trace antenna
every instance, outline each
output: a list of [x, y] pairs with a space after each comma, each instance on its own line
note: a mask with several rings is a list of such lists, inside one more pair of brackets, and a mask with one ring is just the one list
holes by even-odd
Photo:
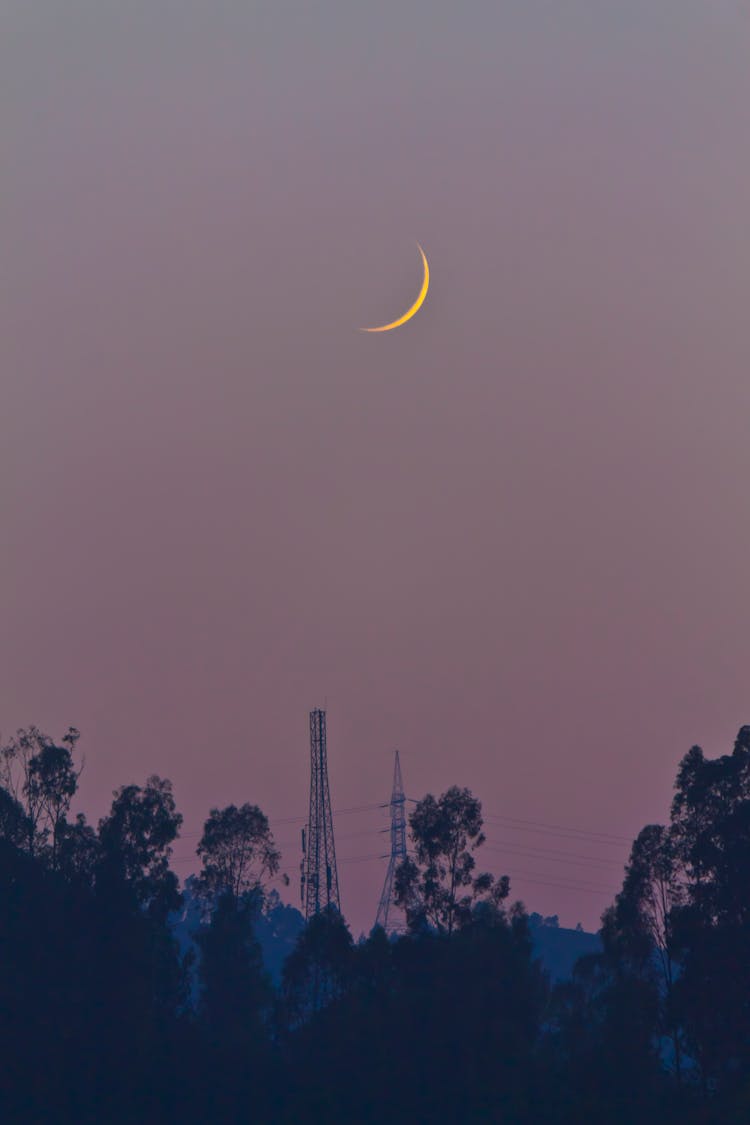
[[327, 766], [326, 723], [326, 711], [317, 709], [310, 712], [310, 744], [311, 770], [309, 816], [307, 832], [303, 834], [303, 857], [301, 867], [301, 896], [304, 903], [306, 920], [330, 906], [340, 913], [340, 903]]

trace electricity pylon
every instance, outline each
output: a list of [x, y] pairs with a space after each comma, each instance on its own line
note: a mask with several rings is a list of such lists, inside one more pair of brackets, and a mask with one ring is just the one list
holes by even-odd
[[327, 766], [326, 729], [326, 711], [317, 709], [310, 712], [310, 738], [311, 772], [309, 814], [307, 829], [302, 831], [301, 898], [304, 904], [306, 920], [332, 906], [340, 913], [340, 904]]
[[405, 916], [402, 908], [395, 903], [395, 875], [397, 867], [407, 857], [406, 836], [405, 800], [398, 750], [395, 755], [392, 795], [390, 803], [391, 824], [390, 828], [391, 850], [388, 867], [378, 907], [375, 925], [381, 925], [388, 935], [402, 933], [405, 929]]

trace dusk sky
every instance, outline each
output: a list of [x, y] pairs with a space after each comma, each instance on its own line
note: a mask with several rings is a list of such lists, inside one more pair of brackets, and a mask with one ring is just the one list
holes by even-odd
[[[410, 797], [466, 784], [492, 816], [482, 865], [512, 875], [512, 898], [591, 929], [619, 886], [628, 842], [646, 822], [665, 820], [678, 759], [696, 741], [711, 755], [725, 752], [750, 713], [750, 15], [747, 0], [382, 0], [378, 3], [227, 0], [5, 0], [0, 15], [0, 736], [33, 722], [54, 736], [78, 725], [86, 761], [79, 804], [96, 821], [117, 785], [167, 775], [186, 820], [174, 868], [183, 877], [208, 808], [251, 800], [269, 813], [292, 882], [284, 897], [298, 905], [299, 829], [309, 787], [308, 709], [326, 705], [333, 809], [387, 801], [396, 747]], [[342, 907], [356, 934], [372, 925], [385, 867], [386, 811], [371, 809], [336, 817]], [[418, 239], [432, 267], [428, 302], [409, 324], [381, 336], [356, 331], [395, 318], [414, 300], [421, 281]]]

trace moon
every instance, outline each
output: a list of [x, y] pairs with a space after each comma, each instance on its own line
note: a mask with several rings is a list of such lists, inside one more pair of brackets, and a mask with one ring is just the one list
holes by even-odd
[[422, 285], [418, 295], [415, 301], [402, 316], [390, 323], [377, 327], [361, 328], [360, 331], [372, 333], [386, 332], [396, 328], [402, 325], [412, 318], [417, 312], [425, 301], [429, 285], [429, 265], [425, 254], [420, 244], [416, 243], [422, 259], [424, 273]]

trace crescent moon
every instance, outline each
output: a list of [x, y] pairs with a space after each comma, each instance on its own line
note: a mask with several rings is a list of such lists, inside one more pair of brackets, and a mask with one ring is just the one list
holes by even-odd
[[429, 267], [427, 259], [421, 246], [418, 242], [417, 244], [422, 260], [424, 273], [422, 285], [418, 295], [415, 301], [412, 305], [403, 315], [393, 322], [380, 326], [360, 329], [360, 331], [372, 333], [389, 331], [402, 325], [412, 318], [417, 312], [425, 301], [429, 285]]

